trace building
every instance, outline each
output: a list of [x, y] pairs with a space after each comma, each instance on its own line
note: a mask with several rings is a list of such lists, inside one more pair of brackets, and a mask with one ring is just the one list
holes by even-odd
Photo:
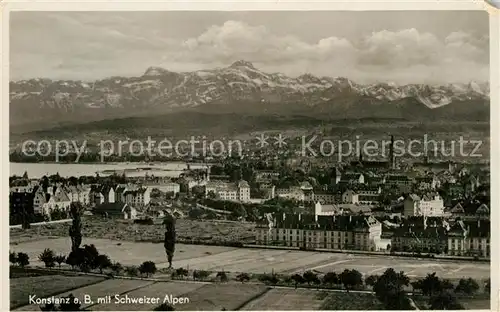
[[436, 193], [430, 193], [424, 195], [420, 197], [415, 194], [411, 194], [406, 197], [404, 201], [404, 205], [403, 214], [405, 217], [418, 216], [445, 216], [444, 206], [444, 202], [442, 198]]
[[139, 188], [131, 189], [127, 189], [124, 191], [122, 196], [124, 200], [123, 202], [129, 205], [134, 207], [138, 207], [145, 206], [150, 203], [151, 199], [151, 188], [147, 187], [137, 187]]
[[157, 189], [162, 192], [165, 193], [173, 193], [174, 195], [179, 193], [180, 191], [180, 184], [172, 182], [165, 182], [161, 183], [149, 183], [144, 186], [149, 187], [153, 190], [153, 189]]
[[346, 190], [342, 195], [342, 203], [357, 204], [359, 203], [359, 193], [350, 189], [348, 190]]
[[391, 251], [432, 253], [441, 254], [447, 251], [448, 239], [447, 235], [448, 225], [442, 218], [423, 217], [416, 217], [408, 218], [400, 227], [393, 230], [391, 241]]
[[455, 256], [469, 256], [489, 258], [490, 256], [490, 221], [486, 220], [468, 221], [458, 220], [452, 227], [448, 233], [448, 254]]
[[364, 184], [365, 182], [365, 176], [361, 173], [343, 173], [340, 180], [337, 184], [339, 183], [352, 184]]
[[233, 183], [220, 181], [211, 181], [206, 184], [205, 189], [205, 195], [209, 197], [211, 193], [222, 200], [246, 202], [250, 201], [250, 187], [247, 181], [242, 180], [237, 183]]
[[138, 214], [136, 209], [132, 206], [126, 203], [116, 202], [112, 203], [105, 203], [98, 205], [92, 209], [92, 213], [105, 217], [113, 218], [113, 217], [133, 220], [136, 219]]
[[28, 217], [34, 215], [33, 198], [33, 192], [10, 192], [9, 200], [10, 212], [10, 224], [21, 224], [24, 217]]
[[413, 182], [408, 176], [404, 175], [390, 175], [386, 177], [386, 181], [385, 186], [388, 188], [396, 188], [399, 192], [404, 193], [410, 192], [411, 191]]
[[306, 196], [304, 190], [303, 191], [300, 187], [294, 186], [290, 186], [292, 187], [282, 188], [277, 188], [276, 191], [276, 196], [278, 197], [295, 200], [297, 201], [301, 201], [301, 202], [306, 200]]
[[439, 180], [434, 176], [426, 176], [422, 177], [416, 177], [415, 180], [415, 185], [416, 189], [425, 191], [429, 191], [434, 190], [438, 187], [439, 187]]
[[56, 192], [56, 194], [51, 196], [50, 197], [46, 203], [41, 206], [44, 208], [42, 208], [44, 212], [49, 213], [53, 211], [53, 210], [68, 211], [72, 202], [68, 195], [63, 191], [59, 191], [61, 192]]
[[105, 203], [113, 203], [116, 201], [115, 198], [115, 191], [113, 187], [108, 185], [93, 185], [90, 190], [89, 193], [89, 203], [92, 205], [97, 205]]
[[256, 243], [266, 245], [278, 245], [311, 249], [354, 250], [376, 250], [382, 231], [381, 224], [374, 217], [355, 216], [315, 215], [307, 215], [275, 214], [272, 222], [268, 222], [270, 226], [260, 225], [256, 228]]
[[316, 191], [315, 193], [314, 191], [314, 196], [313, 200], [316, 202], [320, 202], [322, 204], [333, 204], [336, 202], [335, 197], [336, 197], [335, 194], [326, 192], [320, 192]]

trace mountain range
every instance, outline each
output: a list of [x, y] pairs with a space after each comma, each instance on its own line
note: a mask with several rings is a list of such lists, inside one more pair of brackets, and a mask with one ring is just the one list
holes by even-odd
[[189, 111], [208, 113], [236, 113], [256, 115], [266, 114], [320, 116], [332, 119], [393, 118], [415, 121], [426, 120], [446, 120], [489, 121], [489, 83], [472, 83], [439, 85], [417, 84], [397, 85], [393, 83], [359, 84], [346, 78], [318, 77], [307, 73], [294, 78], [278, 73], [266, 73], [254, 67], [252, 63], [240, 60], [227, 67], [189, 72], [174, 72], [158, 67], [149, 67], [141, 77], [113, 77], [94, 81], [35, 79], [15, 81], [10, 81], [10, 115], [11, 131], [24, 131], [103, 120], [141, 116], [145, 117]]

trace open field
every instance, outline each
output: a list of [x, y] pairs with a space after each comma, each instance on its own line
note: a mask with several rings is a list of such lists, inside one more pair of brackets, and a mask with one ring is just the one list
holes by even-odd
[[[207, 285], [194, 283], [172, 282], [158, 282], [136, 289], [126, 293], [130, 298], [140, 298], [144, 296], [149, 298], [156, 297], [160, 298], [162, 303], [166, 295], [171, 295], [174, 297], [188, 297], [190, 300], [200, 287], [210, 286], [212, 285]], [[105, 311], [111, 311], [124, 310], [125, 306], [123, 304], [115, 302], [103, 304], [97, 304], [90, 306], [90, 310]], [[130, 303], [126, 305], [126, 310], [149, 311], [153, 309], [160, 304], [154, 304], [149, 303], [147, 304]]]
[[247, 303], [268, 290], [268, 287], [262, 285], [234, 283], [230, 283], [228, 284], [214, 284], [206, 285], [190, 293], [186, 294], [186, 297], [189, 298], [189, 303], [177, 306], [176, 307], [177, 310], [191, 311], [196, 310], [208, 311], [213, 310], [237, 310]]
[[[381, 274], [387, 268], [392, 268], [398, 271], [403, 271], [410, 277], [419, 277], [424, 276], [428, 273], [436, 272], [439, 277], [450, 279], [469, 277], [476, 279], [486, 279], [490, 277], [490, 264], [486, 262], [473, 262], [427, 259], [413, 259], [398, 257], [301, 251], [262, 249], [177, 244], [173, 267], [182, 267], [190, 269], [200, 269], [213, 271], [222, 270], [230, 272], [268, 273], [272, 271], [279, 273], [302, 273], [307, 270], [314, 270], [320, 272], [334, 271], [339, 272], [345, 269], [356, 269], [365, 274]], [[125, 265], [138, 265], [145, 261], [154, 261], [159, 269], [167, 266], [165, 253], [162, 244], [113, 241], [105, 239], [96, 239], [84, 238], [82, 244], [94, 244], [100, 252], [109, 255], [112, 261], [117, 261]], [[46, 240], [21, 243], [10, 246], [11, 251], [28, 253], [32, 264], [42, 264], [36, 259], [44, 248], [50, 248], [57, 253], [67, 254], [70, 249], [70, 240], [66, 238], [59, 238]]]
[[[316, 290], [302, 289], [291, 289], [271, 289], [263, 295], [245, 305], [241, 310], [319, 310], [322, 305], [324, 300], [327, 296], [327, 294]], [[326, 294], [323, 296], [319, 295], [321, 294]]]
[[29, 295], [31, 294], [41, 298], [57, 294], [69, 289], [75, 289], [83, 286], [97, 283], [103, 280], [104, 278], [92, 276], [72, 276], [50, 275], [43, 276], [37, 276], [14, 278], [10, 278], [10, 301], [11, 307], [14, 307], [28, 304], [29, 300]]

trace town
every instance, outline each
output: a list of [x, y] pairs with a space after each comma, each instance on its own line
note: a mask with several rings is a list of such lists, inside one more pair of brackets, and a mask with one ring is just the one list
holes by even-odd
[[15, 225], [67, 219], [71, 203], [80, 202], [89, 215], [142, 222], [161, 217], [166, 213], [174, 213], [175, 217], [198, 220], [207, 219], [220, 219], [255, 223], [253, 240], [248, 238], [244, 242], [262, 246], [286, 246], [309, 250], [355, 250], [371, 252], [423, 254], [490, 259], [490, 173], [487, 165], [448, 161], [430, 161], [428, 157], [403, 168], [390, 150], [386, 161], [365, 161], [361, 155], [349, 162], [325, 167], [306, 166], [288, 161], [247, 160], [230, 158], [191, 169], [189, 165], [177, 178], [156, 177], [150, 172], [131, 171], [115, 172], [106, 176], [61, 177], [57, 174], [32, 180], [27, 175], [10, 177], [10, 224]]

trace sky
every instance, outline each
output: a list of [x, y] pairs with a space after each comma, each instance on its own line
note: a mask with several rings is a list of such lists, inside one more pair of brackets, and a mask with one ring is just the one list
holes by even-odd
[[10, 18], [10, 80], [17, 80], [35, 78], [68, 79], [91, 81], [112, 76], [141, 76], [149, 66], [159, 66], [169, 70], [182, 72], [229, 66], [234, 61], [242, 59], [253, 63], [256, 68], [266, 72], [280, 72], [293, 77], [308, 73], [319, 76], [346, 77], [358, 83], [393, 82], [401, 84], [412, 83], [427, 83], [442, 84], [489, 80], [489, 24], [487, 11], [377, 11], [368, 12], [310, 11], [248, 11], [244, 12], [190, 11], [172, 12], [12, 12]]

